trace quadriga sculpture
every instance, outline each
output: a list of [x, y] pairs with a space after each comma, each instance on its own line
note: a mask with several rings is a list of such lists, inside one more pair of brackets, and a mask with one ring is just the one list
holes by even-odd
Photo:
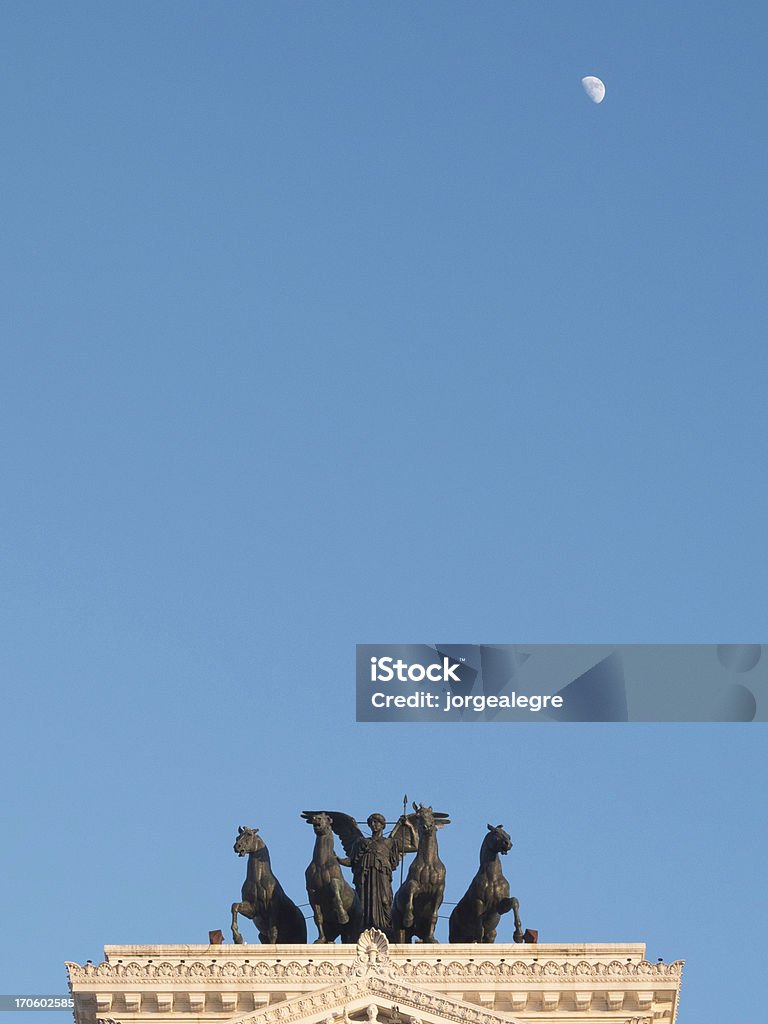
[[233, 850], [240, 856], [249, 855], [246, 878], [242, 888], [242, 902], [232, 904], [232, 935], [235, 943], [244, 943], [237, 924], [237, 914], [253, 920], [259, 930], [259, 941], [266, 944], [285, 943], [307, 943], [306, 922], [300, 910], [287, 896], [272, 871], [268, 849], [258, 834], [258, 829], [240, 826]]
[[480, 854], [480, 866], [467, 891], [451, 913], [449, 920], [449, 943], [494, 943], [500, 916], [512, 910], [514, 914], [515, 924], [514, 942], [523, 942], [523, 934], [518, 912], [519, 906], [517, 898], [509, 896], [509, 884], [502, 871], [499, 855], [508, 853], [512, 846], [511, 838], [501, 825], [494, 826], [487, 824], [488, 831], [481, 845]]

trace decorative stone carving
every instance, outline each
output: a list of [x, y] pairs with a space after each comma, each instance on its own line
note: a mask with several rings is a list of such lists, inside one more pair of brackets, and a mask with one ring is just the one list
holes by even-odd
[[[236, 965], [231, 963], [205, 965], [197, 961], [190, 964], [163, 964], [163, 973], [157, 965], [130, 963], [120, 965], [104, 962], [96, 966], [66, 962], [69, 976], [73, 981], [99, 986], [106, 979], [117, 980], [137, 978], [153, 983], [162, 983], [172, 979], [195, 978], [209, 982], [227, 982], [234, 974], [242, 978], [280, 979], [289, 982], [354, 974], [362, 963], [381, 971], [394, 969], [384, 936], [384, 950], [378, 943], [368, 944], [353, 965], [346, 963], [333, 964], [326, 961], [304, 964], [294, 961], [282, 965], [263, 962]], [[580, 961], [576, 963], [548, 961], [544, 964], [520, 961], [467, 963], [456, 960], [438, 963], [421, 960], [397, 963], [395, 971], [398, 977], [438, 981], [448, 978], [477, 979], [533, 978], [545, 974], [554, 978], [578, 977], [580, 981], [601, 980], [628, 981], [643, 977], [648, 980], [678, 978], [682, 973], [684, 961], [657, 964], [644, 961], [630, 964]], [[366, 935], [366, 931], [358, 944], [359, 952]]]
[[358, 960], [370, 967], [378, 966], [388, 960], [389, 943], [385, 934], [377, 929], [370, 928], [362, 933], [357, 944]]

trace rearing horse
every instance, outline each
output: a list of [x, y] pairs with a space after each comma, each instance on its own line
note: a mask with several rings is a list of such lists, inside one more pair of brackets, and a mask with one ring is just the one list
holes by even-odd
[[519, 942], [524, 941], [518, 912], [519, 904], [515, 897], [509, 898], [509, 884], [502, 871], [499, 855], [508, 853], [512, 846], [511, 838], [501, 825], [493, 826], [488, 824], [488, 831], [481, 845], [480, 854], [480, 866], [467, 891], [451, 913], [449, 921], [449, 943], [494, 943], [501, 914], [514, 910], [515, 924], [514, 941]]
[[232, 933], [235, 944], [244, 942], [237, 925], [238, 913], [254, 921], [259, 931], [260, 942], [268, 944], [283, 943], [307, 943], [306, 922], [300, 910], [287, 896], [272, 871], [268, 849], [262, 839], [257, 835], [258, 829], [240, 826], [233, 850], [240, 856], [249, 855], [246, 878], [242, 888], [242, 902], [232, 904]]
[[410, 943], [414, 935], [423, 942], [436, 943], [434, 932], [444, 893], [446, 870], [438, 855], [436, 829], [450, 823], [448, 815], [435, 812], [431, 808], [413, 803], [418, 834], [418, 846], [416, 856], [410, 866], [405, 882], [398, 890], [393, 901], [392, 914], [392, 929], [395, 942]]
[[334, 848], [334, 839], [331, 816], [321, 811], [306, 819], [312, 825], [316, 837], [312, 860], [305, 873], [307, 891], [318, 932], [317, 943], [332, 943], [340, 935], [342, 943], [356, 943], [362, 931], [362, 912], [359, 899], [354, 889], [343, 877]]

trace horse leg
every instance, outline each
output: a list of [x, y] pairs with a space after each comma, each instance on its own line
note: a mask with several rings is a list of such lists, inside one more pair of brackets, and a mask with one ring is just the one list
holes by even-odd
[[513, 941], [517, 943], [523, 943], [523, 933], [522, 926], [519, 914], [519, 900], [515, 897], [511, 897], [510, 902], [513, 913], [515, 925], [515, 931], [513, 937]]
[[345, 911], [348, 916], [348, 923], [340, 929], [341, 939], [342, 943], [356, 943], [358, 940], [362, 931], [362, 912], [358, 898], [354, 890], [350, 887], [346, 892], [346, 904]]
[[234, 943], [239, 944], [244, 944], [244, 940], [238, 928], [237, 917], [238, 913], [252, 920], [254, 911], [252, 905], [245, 903], [233, 903], [231, 907], [232, 919], [231, 927]]
[[481, 942], [486, 943], [494, 943], [496, 938], [498, 925], [500, 918], [499, 914], [491, 912], [487, 914], [483, 922], [482, 935]]
[[324, 929], [324, 920], [321, 906], [319, 902], [312, 904], [312, 907], [315, 923], [318, 930], [318, 937], [315, 941], [316, 944], [325, 943], [329, 940], [326, 937]]
[[402, 922], [405, 929], [412, 929], [414, 922], [414, 909], [413, 904], [415, 893], [415, 888], [412, 883], [406, 882], [405, 891], [406, 901], [402, 916]]
[[437, 943], [434, 933], [438, 918], [439, 909], [442, 903], [443, 894], [443, 890], [439, 890], [434, 900], [432, 912], [429, 921], [429, 926], [427, 934], [423, 941], [429, 943]]
[[398, 944], [403, 944], [407, 942], [405, 931], [403, 924], [403, 916], [400, 905], [400, 897], [403, 891], [401, 888], [397, 893], [391, 909], [391, 941]]
[[459, 936], [462, 922], [462, 914], [463, 906], [461, 900], [453, 909], [449, 918], [449, 943], [460, 942]]
[[262, 944], [277, 944], [278, 940], [278, 931], [277, 926], [272, 926], [266, 931], [259, 931], [259, 939]]
[[332, 901], [337, 920], [340, 925], [345, 925], [349, 922], [349, 918], [343, 903], [342, 890], [342, 879], [338, 878], [334, 878], [331, 882]]
[[471, 929], [472, 937], [470, 941], [474, 943], [480, 943], [484, 942], [486, 905], [483, 900], [478, 898], [472, 902], [471, 921]]

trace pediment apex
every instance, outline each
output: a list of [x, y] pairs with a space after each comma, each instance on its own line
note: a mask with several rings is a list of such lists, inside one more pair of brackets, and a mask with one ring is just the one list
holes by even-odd
[[230, 1024], [446, 1024], [522, 1024], [510, 1014], [487, 1010], [472, 1003], [422, 989], [381, 975], [377, 973], [298, 996], [231, 1020]]

